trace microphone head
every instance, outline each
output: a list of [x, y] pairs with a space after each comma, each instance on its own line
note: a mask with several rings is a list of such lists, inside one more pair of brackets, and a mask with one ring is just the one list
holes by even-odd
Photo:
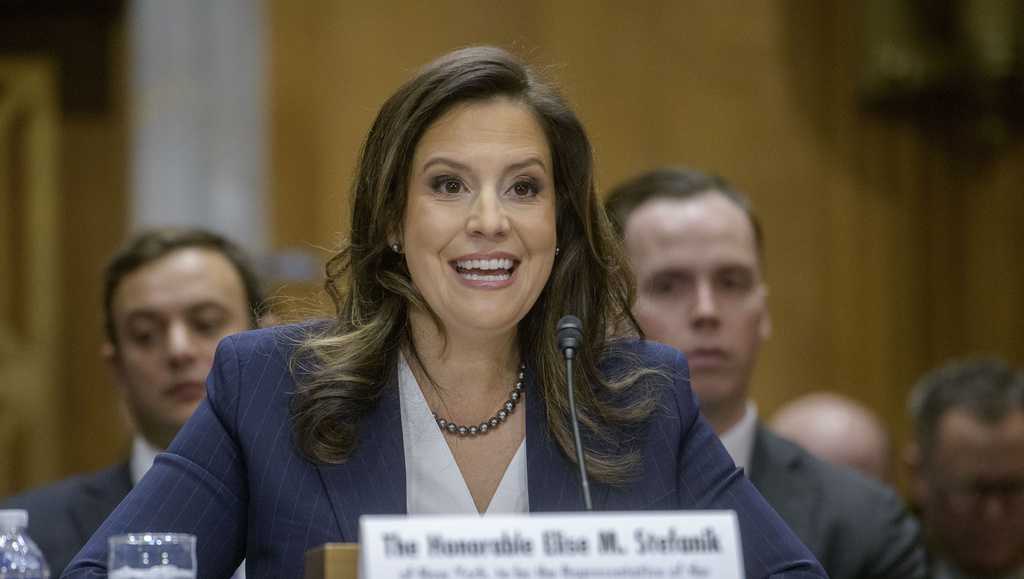
[[561, 318], [557, 325], [557, 340], [559, 350], [565, 354], [567, 349], [578, 350], [583, 340], [582, 325], [581, 321], [576, 317], [572, 315], [566, 315]]

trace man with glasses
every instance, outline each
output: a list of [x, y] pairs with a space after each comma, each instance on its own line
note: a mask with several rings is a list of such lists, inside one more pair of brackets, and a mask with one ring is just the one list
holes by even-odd
[[1024, 376], [999, 360], [975, 360], [950, 364], [927, 374], [916, 386], [909, 401], [917, 439], [907, 455], [912, 471], [912, 489], [915, 501], [920, 509], [933, 561], [933, 578], [938, 579], [981, 577], [995, 579], [1024, 579]]

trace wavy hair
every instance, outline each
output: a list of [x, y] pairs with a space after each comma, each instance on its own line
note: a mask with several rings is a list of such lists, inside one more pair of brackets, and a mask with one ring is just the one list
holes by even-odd
[[345, 246], [327, 262], [325, 288], [336, 309], [333, 322], [305, 335], [292, 359], [298, 385], [291, 407], [297, 445], [310, 460], [334, 464], [348, 459], [358, 443], [360, 424], [395, 375], [400, 348], [407, 347], [416, 355], [408, 323], [410, 308], [422, 308], [444, 329], [411, 280], [403, 258], [389, 249], [387, 239], [400, 231], [414, 150], [427, 127], [456, 104], [505, 96], [530, 108], [546, 135], [552, 154], [558, 244], [561, 250], [546, 286], [517, 329], [518, 352], [539, 380], [550, 432], [568, 460], [575, 461], [563, 361], [553, 334], [559, 317], [570, 311], [585, 321], [586, 348], [577, 354], [575, 382], [592, 386], [579, 389], [577, 403], [581, 424], [593, 442], [585, 460], [595, 479], [611, 483], [626, 481], [636, 473], [637, 455], [621, 445], [625, 434], [643, 422], [656, 406], [655, 395], [641, 378], [656, 371], [631, 364], [618, 376], [607, 376], [598, 370], [598, 361], [611, 352], [616, 332], [641, 333], [630, 312], [635, 292], [632, 275], [618, 241], [595, 192], [591, 144], [581, 123], [559, 94], [510, 53], [494, 47], [471, 47], [452, 52], [427, 65], [384, 103], [364, 142], [352, 191], [351, 235]]

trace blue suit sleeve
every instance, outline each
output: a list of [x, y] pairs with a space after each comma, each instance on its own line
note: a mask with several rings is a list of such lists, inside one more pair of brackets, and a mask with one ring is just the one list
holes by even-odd
[[207, 397], [179, 433], [168, 450], [157, 457], [152, 468], [96, 532], [61, 576], [69, 578], [107, 577], [107, 545], [109, 537], [120, 534], [145, 531], [191, 533], [197, 536], [198, 577], [230, 577], [244, 556], [247, 496], [246, 470], [237, 438], [237, 425], [239, 360], [229, 336], [219, 345], [207, 386]]
[[689, 425], [680, 438], [679, 467], [678, 479], [681, 505], [691, 505], [698, 509], [735, 511], [738, 519], [747, 579], [776, 578], [821, 578], [828, 577], [815, 558], [767, 503], [735, 464], [710, 426], [699, 413], [698, 403], [690, 387], [686, 362], [682, 354], [677, 354], [672, 370], [677, 408], [683, 425]]

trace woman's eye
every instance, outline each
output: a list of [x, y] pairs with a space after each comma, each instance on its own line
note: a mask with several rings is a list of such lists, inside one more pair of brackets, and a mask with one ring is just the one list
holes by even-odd
[[442, 177], [435, 178], [432, 183], [432, 188], [434, 192], [447, 195], [457, 195], [463, 191], [463, 185], [458, 179], [448, 176], [440, 176]]
[[525, 180], [521, 181], [517, 181], [512, 187], [512, 193], [517, 197], [530, 197], [535, 196], [538, 192], [539, 187], [532, 181]]

